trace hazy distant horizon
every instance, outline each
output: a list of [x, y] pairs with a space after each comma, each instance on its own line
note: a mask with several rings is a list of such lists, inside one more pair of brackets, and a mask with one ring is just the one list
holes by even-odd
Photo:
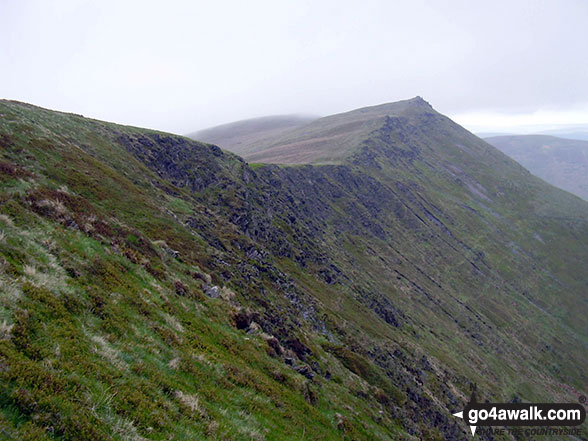
[[[497, 119], [506, 120], [511, 117], [512, 124], [501, 126], [489, 121], [488, 125], [482, 125], [470, 124], [462, 119], [465, 115], [446, 115], [471, 132], [481, 137], [508, 135], [519, 135], [540, 134], [549, 135], [572, 139], [588, 140], [588, 122], [584, 124], [560, 124], [516, 125], [517, 120], [533, 118], [533, 114], [506, 115], [497, 113], [492, 116]], [[239, 122], [272, 117], [299, 117], [319, 119], [331, 115], [319, 115], [300, 112], [296, 112], [287, 114], [259, 115], [232, 120], [226, 120], [219, 123], [182, 132], [170, 130], [160, 127], [137, 124], [132, 122], [110, 119], [83, 113], [74, 109], [54, 108], [41, 105], [37, 103], [6, 97], [0, 97], [2, 99], [18, 101], [55, 111], [78, 114], [88, 118], [114, 123], [162, 131], [184, 136], [208, 129]], [[332, 113], [335, 114], [355, 110], [355, 108]], [[470, 116], [465, 114], [466, 119]], [[372, 104], [378, 105], [383, 103]]]
[[548, 1], [532, 0], [484, 2], [416, 0], [391, 2], [380, 0], [275, 2], [268, 0], [203, 2], [183, 0], [149, 1], [25, 0], [0, 2], [0, 61], [5, 68], [0, 71], [0, 97], [58, 110], [77, 113], [103, 120], [183, 134], [237, 120], [280, 114], [328, 115], [421, 95], [437, 109], [472, 131], [495, 131], [517, 126], [546, 126], [588, 123], [588, 58], [581, 55], [588, 52], [588, 2], [577, 0]]
[[[488, 134], [548, 134], [561, 132], [570, 133], [575, 131], [588, 132], [588, 120], [583, 124], [574, 123], [566, 124], [553, 124], [546, 122], [542, 124], [531, 125], [522, 123], [519, 121], [529, 121], [536, 115], [532, 114], [519, 114], [507, 115], [496, 113], [491, 115], [486, 125], [482, 124], [469, 124], [468, 119], [472, 116], [468, 115], [446, 115], [473, 133]], [[229, 121], [225, 121], [212, 126], [200, 127], [183, 134], [188, 134], [216, 127], [249, 120], [261, 119], [271, 117], [301, 117], [318, 119], [330, 115], [314, 115], [301, 112], [296, 113], [269, 115], [260, 115]], [[497, 124], [495, 120], [510, 120], [510, 124], [502, 125]], [[347, 109], [343, 111], [334, 113], [342, 113], [356, 109]], [[555, 114], [554, 121], [559, 120]], [[434, 103], [430, 103], [434, 108]], [[575, 120], [571, 117], [571, 121]], [[376, 105], [384, 103], [377, 103]]]

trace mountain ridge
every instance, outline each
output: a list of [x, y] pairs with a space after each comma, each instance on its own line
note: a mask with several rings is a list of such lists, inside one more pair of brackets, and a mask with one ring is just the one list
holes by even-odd
[[[281, 115], [260, 117], [238, 121], [200, 130], [186, 135], [188, 138], [219, 145], [228, 150], [233, 151], [238, 154], [245, 152], [248, 146], [267, 136], [273, 136], [291, 130], [315, 119], [314, 117], [297, 115]], [[242, 144], [246, 144], [245, 148]]]
[[[250, 166], [237, 155], [175, 135], [116, 125], [0, 101], [1, 165], [0, 221], [3, 229], [0, 316], [4, 324], [0, 341], [0, 420], [15, 437], [89, 439], [163, 438], [300, 439], [302, 430], [325, 439], [469, 439], [468, 429], [451, 415], [464, 407], [471, 385], [477, 382], [480, 395], [493, 401], [575, 400], [586, 383], [585, 290], [588, 205], [534, 177], [514, 161], [436, 112], [418, 112], [414, 118], [387, 118], [343, 164]], [[74, 400], [78, 390], [84, 391], [84, 401]]]
[[[274, 133], [262, 131], [254, 140], [244, 139], [239, 130], [231, 134], [227, 133], [214, 139], [221, 146], [242, 156], [247, 160], [253, 162], [294, 164], [315, 163], [339, 163], [351, 153], [361, 139], [369, 137], [369, 133], [384, 123], [383, 119], [387, 116], [400, 116], [413, 117], [419, 113], [434, 112], [432, 106], [419, 96], [411, 99], [367, 107], [311, 120], [303, 124], [293, 125], [286, 130]], [[230, 130], [231, 124], [254, 126], [258, 119], [252, 119], [220, 126]], [[189, 137], [197, 139], [198, 132]], [[267, 117], [271, 121], [273, 117]]]

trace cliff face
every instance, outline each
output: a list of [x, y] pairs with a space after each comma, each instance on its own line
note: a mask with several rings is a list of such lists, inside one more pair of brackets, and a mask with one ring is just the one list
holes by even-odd
[[[169, 134], [109, 124], [11, 102], [0, 103], [2, 270], [0, 365], [0, 419], [10, 436], [80, 439], [139, 439], [223, 437], [229, 439], [298, 439], [304, 434], [326, 439], [467, 439], [466, 429], [450, 414], [462, 409], [472, 383], [477, 383], [479, 395], [491, 400], [574, 401], [587, 381], [586, 305], [588, 206], [535, 178], [516, 163], [438, 113], [420, 99], [354, 113], [369, 130], [356, 131], [344, 154], [333, 165], [253, 166], [219, 148]], [[324, 139], [322, 129], [334, 130], [332, 123], [315, 125], [304, 140]]]

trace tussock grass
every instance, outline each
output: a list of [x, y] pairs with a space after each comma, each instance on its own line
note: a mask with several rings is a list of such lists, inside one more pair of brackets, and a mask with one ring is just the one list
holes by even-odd
[[6, 320], [2, 320], [2, 322], [0, 322], [0, 340], [5, 339], [10, 339], [10, 335], [11, 331], [14, 326], [14, 324], [9, 324]]

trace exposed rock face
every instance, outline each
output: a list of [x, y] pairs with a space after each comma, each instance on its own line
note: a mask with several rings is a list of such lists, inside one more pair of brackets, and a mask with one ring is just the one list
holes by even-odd
[[214, 285], [212, 286], [205, 286], [204, 291], [206, 295], [212, 298], [219, 298], [220, 296], [220, 289], [218, 286]]

